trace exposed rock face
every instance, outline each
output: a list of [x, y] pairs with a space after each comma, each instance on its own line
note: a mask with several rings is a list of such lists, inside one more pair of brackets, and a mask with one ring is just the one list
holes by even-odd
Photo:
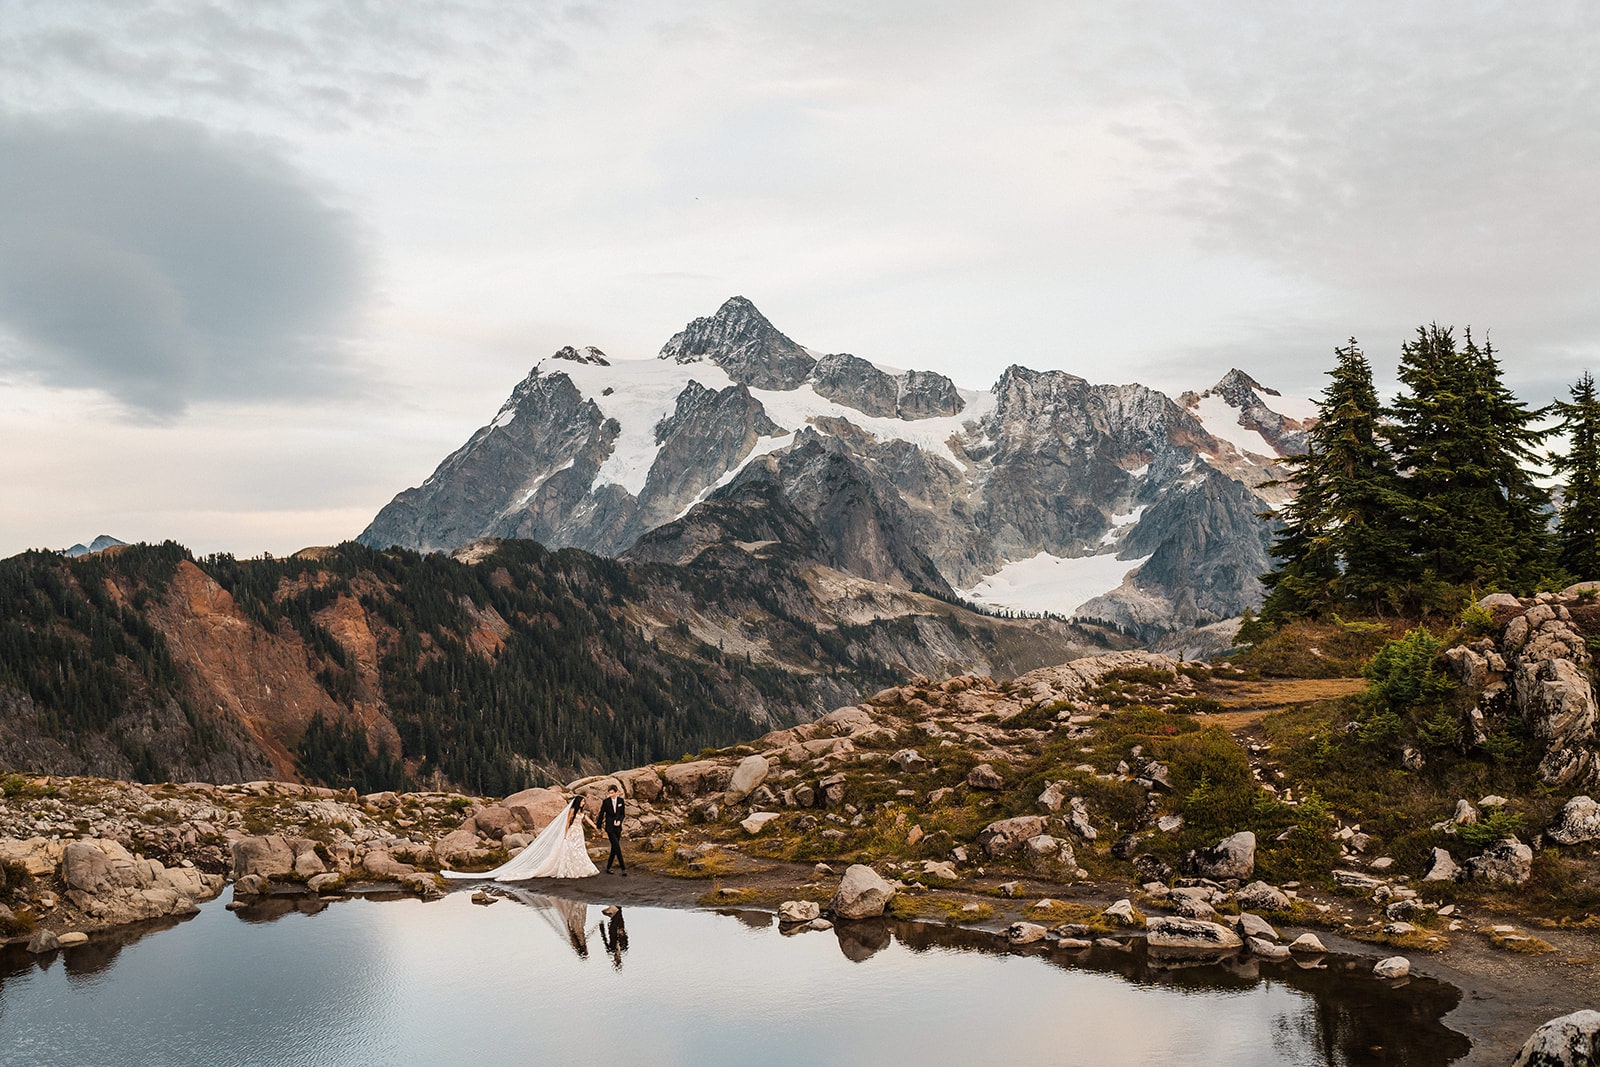
[[1262, 385], [1247, 374], [1235, 368], [1213, 387], [1200, 393], [1186, 392], [1178, 400], [1187, 409], [1194, 409], [1207, 397], [1216, 396], [1237, 412], [1236, 425], [1258, 432], [1279, 455], [1297, 455], [1305, 451], [1309, 426], [1304, 422], [1273, 411], [1263, 396], [1281, 397], [1280, 393]]
[[[1227, 640], [1202, 631], [1259, 602], [1271, 531], [1257, 516], [1279, 491], [1261, 487], [1279, 473], [1272, 461], [1300, 446], [1299, 424], [1270, 410], [1270, 391], [1237, 373], [1216, 386], [1229, 419], [1263, 435], [1259, 448], [1241, 451], [1208, 431], [1209, 398], [1192, 412], [1144, 386], [1097, 386], [1069, 373], [1010, 367], [988, 393], [962, 392], [944, 375], [917, 370], [891, 374], [849, 353], [814, 358], [775, 328], [746, 300], [736, 297], [671, 338], [658, 361], [602, 361], [564, 351], [533, 370], [494, 420], [445, 461], [423, 485], [399, 494], [360, 537], [367, 545], [453, 548], [485, 536], [530, 537], [552, 546], [660, 559], [661, 547], [640, 540], [719, 502], [746, 513], [772, 494], [749, 494], [744, 480], [755, 468], [813, 529], [811, 552], [853, 575], [884, 582], [884, 558], [911, 585], [943, 596], [1041, 552], [1070, 559], [1112, 552], [1138, 573], [1081, 612], [1148, 641], [1172, 639], [1175, 648]], [[725, 514], [723, 528], [743, 524]]]
[[1522, 1047], [1511, 1067], [1592, 1067], [1600, 1062], [1600, 1012], [1585, 1009], [1549, 1021], [1537, 1029]]
[[816, 362], [804, 349], [779, 331], [743, 296], [728, 299], [711, 317], [696, 319], [663, 346], [658, 357], [688, 364], [707, 358], [725, 369], [734, 380], [758, 389], [792, 390], [809, 376]]
[[752, 755], [745, 758], [734, 770], [724, 795], [725, 802], [731, 804], [741, 803], [765, 781], [769, 772], [769, 764], [765, 757], [758, 755]]
[[829, 910], [836, 918], [849, 919], [863, 919], [881, 916], [886, 906], [896, 891], [870, 867], [860, 864], [853, 864], [847, 869], [839, 887], [829, 905]]
[[211, 898], [220, 890], [224, 879], [189, 868], [167, 868], [157, 860], [136, 857], [115, 840], [91, 839], [68, 842], [63, 853], [61, 875], [71, 902], [85, 915], [104, 925], [114, 925], [167, 916], [188, 914], [197, 910], [197, 901]]
[[1448, 649], [1443, 656], [1453, 678], [1479, 697], [1464, 723], [1475, 743], [1484, 741], [1486, 716], [1519, 714], [1544, 749], [1538, 770], [1545, 785], [1572, 788], [1600, 783], [1600, 755], [1597, 751], [1596, 723], [1600, 716], [1592, 679], [1593, 659], [1571, 613], [1584, 595], [1577, 588], [1557, 594], [1541, 594], [1537, 599], [1521, 601], [1501, 593], [1480, 600], [1479, 607], [1496, 612], [1503, 621], [1499, 636]]
[[1220, 956], [1236, 951], [1244, 945], [1242, 939], [1230, 929], [1215, 922], [1177, 917], [1154, 917], [1146, 920], [1147, 944], [1151, 954], [1170, 956]]

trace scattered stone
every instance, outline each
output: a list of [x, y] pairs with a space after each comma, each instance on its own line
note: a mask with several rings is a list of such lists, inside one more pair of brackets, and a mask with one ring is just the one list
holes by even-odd
[[1553, 824], [1545, 833], [1547, 839], [1559, 845], [1571, 845], [1590, 842], [1600, 839], [1600, 805], [1587, 795], [1578, 795], [1568, 800]]
[[1286, 947], [1258, 937], [1248, 937], [1246, 941], [1247, 946], [1252, 954], [1263, 959], [1276, 960], [1287, 959], [1290, 955], [1290, 950]]
[[747, 833], [754, 835], [759, 834], [774, 820], [780, 817], [777, 812], [753, 812], [740, 823], [741, 828]]
[[1370, 865], [1371, 869], [1379, 871], [1384, 871], [1389, 869], [1394, 865], [1394, 860], [1390, 857], [1385, 856], [1373, 860]]
[[993, 791], [1004, 789], [1005, 779], [989, 763], [983, 763], [974, 767], [969, 773], [966, 780], [968, 786], [972, 788]]
[[471, 903], [478, 905], [491, 905], [497, 899], [481, 889], [472, 893], [470, 899]]
[[1175, 873], [1169, 865], [1157, 857], [1151, 854], [1143, 854], [1133, 859], [1133, 869], [1142, 882], [1155, 882], [1164, 884], [1172, 880]]
[[1417, 933], [1417, 927], [1410, 922], [1402, 921], [1386, 923], [1382, 928], [1383, 934], [1393, 937], [1402, 937]]
[[1163, 815], [1157, 819], [1156, 825], [1158, 830], [1163, 833], [1172, 833], [1182, 828], [1185, 819], [1180, 815]]
[[1495, 885], [1522, 886], [1532, 877], [1532, 849], [1514, 837], [1508, 837], [1497, 842], [1480, 855], [1466, 861], [1465, 870], [1467, 879]]
[[1584, 1009], [1549, 1021], [1538, 1028], [1524, 1044], [1513, 1062], [1512, 1067], [1589, 1067], [1600, 1062], [1600, 1012]]
[[1117, 951], [1131, 951], [1133, 944], [1111, 937], [1107, 936], [1098, 938], [1094, 941], [1094, 945], [1100, 948]]
[[1290, 907], [1290, 899], [1284, 892], [1263, 881], [1255, 881], [1241, 888], [1236, 895], [1237, 902], [1242, 909], [1273, 911], [1282, 910]]
[[808, 923], [820, 917], [821, 912], [820, 905], [812, 901], [791, 900], [780, 903], [778, 911], [778, 918], [781, 923], [789, 924]]
[[1411, 967], [1409, 960], [1402, 956], [1393, 956], [1380, 961], [1373, 967], [1373, 974], [1380, 978], [1393, 979], [1403, 978], [1409, 975]]
[[760, 755], [750, 755], [740, 762], [734, 770], [724, 793], [724, 802], [728, 804], [739, 804], [765, 782], [770, 770], [770, 766], [766, 758]]
[[1058, 947], [1071, 951], [1077, 951], [1090, 948], [1094, 943], [1093, 941], [1086, 939], [1074, 937], [1062, 937], [1057, 942]]
[[1385, 884], [1382, 880], [1360, 872], [1344, 870], [1333, 870], [1333, 876], [1336, 885], [1343, 888], [1351, 888], [1361, 890], [1372, 890]]
[[1207, 956], [1228, 954], [1242, 947], [1242, 939], [1231, 930], [1215, 922], [1174, 917], [1153, 917], [1146, 920], [1146, 941], [1151, 952], [1158, 955], [1179, 956]]
[[1008, 898], [1014, 898], [1021, 894], [1022, 887], [1021, 883], [1017, 881], [1011, 881], [1000, 884], [998, 888], [1002, 895]]
[[818, 918], [812, 920], [802, 928], [812, 931], [826, 931], [834, 928], [834, 924], [828, 920], [823, 918]]
[[1026, 840], [1024, 847], [1025, 854], [1036, 859], [1057, 854], [1061, 847], [1056, 838], [1047, 834], [1041, 834]]
[[881, 916], [886, 906], [895, 894], [895, 889], [870, 867], [860, 864], [854, 864], [847, 869], [838, 889], [829, 905], [829, 910], [836, 918], [859, 919]]
[[1224, 839], [1208, 849], [1191, 852], [1186, 863], [1197, 876], [1219, 880], [1231, 878], [1243, 880], [1253, 873], [1256, 844], [1254, 832], [1244, 831]]
[[1047, 784], [1045, 788], [1036, 799], [1036, 803], [1041, 807], [1052, 812], [1058, 811], [1066, 801], [1064, 793], [1065, 782], [1054, 781]]
[[959, 876], [952, 862], [944, 861], [927, 860], [922, 863], [922, 872], [924, 876], [946, 881], [957, 881]]
[[1435, 846], [1430, 865], [1422, 880], [1426, 882], [1455, 881], [1461, 877], [1461, 868], [1455, 863], [1448, 850]]
[[1123, 898], [1108, 906], [1102, 913], [1106, 918], [1115, 922], [1119, 925], [1132, 927], [1138, 925], [1140, 920], [1136, 910], [1130, 899]]
[[1290, 952], [1302, 954], [1325, 954], [1327, 951], [1320, 939], [1312, 932], [1301, 933], [1288, 947]]
[[889, 757], [890, 761], [896, 764], [904, 771], [916, 771], [923, 770], [930, 766], [930, 761], [920, 755], [915, 748], [906, 748], [898, 751]]
[[1175, 910], [1179, 916], [1190, 919], [1209, 920], [1217, 915], [1216, 909], [1207, 901], [1199, 897], [1185, 896], [1177, 899]]
[[1035, 923], [1018, 921], [1008, 926], [1005, 933], [1007, 940], [1010, 944], [1017, 945], [1027, 944], [1043, 940], [1048, 932], [1044, 926]]
[[40, 928], [35, 931], [26, 946], [28, 953], [38, 955], [57, 950], [60, 946], [60, 942], [56, 935], [48, 929]]
[[1274, 941], [1280, 940], [1279, 934], [1268, 921], [1252, 913], [1246, 912], [1240, 914], [1235, 923], [1235, 927], [1241, 935], [1247, 938], [1264, 938]]
[[985, 827], [977, 836], [977, 843], [991, 857], [998, 858], [1018, 853], [1029, 840], [1044, 832], [1044, 819], [1039, 816], [1028, 815], [994, 822]]
[[58, 934], [57, 939], [59, 947], [66, 948], [82, 945], [89, 941], [89, 934], [79, 931], [71, 931]]
[[1093, 841], [1097, 839], [1098, 832], [1091, 823], [1085, 802], [1082, 797], [1074, 796], [1069, 803], [1068, 822], [1069, 829], [1083, 841]]
[[813, 874], [820, 876], [830, 876], [836, 873], [832, 867], [825, 863], [818, 862], [813, 869]]

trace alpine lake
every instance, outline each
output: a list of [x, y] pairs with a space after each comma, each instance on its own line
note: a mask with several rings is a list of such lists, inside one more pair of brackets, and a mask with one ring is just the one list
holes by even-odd
[[832, 930], [786, 933], [769, 912], [628, 906], [609, 916], [600, 904], [499, 886], [493, 905], [473, 904], [469, 888], [430, 902], [394, 896], [334, 900], [276, 897], [230, 912], [219, 897], [177, 925], [97, 934], [89, 943], [36, 958], [15, 947], [0, 953], [0, 1063], [39, 1065], [271, 1065], [651, 1063], [672, 1064], [884, 1064], [1249, 1065], [1449, 1064], [1467, 1054], [1469, 1041], [1440, 1022], [1461, 998], [1456, 987], [1420, 977], [1394, 983], [1371, 976], [1371, 961], [1335, 955], [1277, 963], [1163, 964], [1142, 948], [1066, 951], [1046, 943], [1012, 948], [995, 932], [889, 920], [842, 923]]

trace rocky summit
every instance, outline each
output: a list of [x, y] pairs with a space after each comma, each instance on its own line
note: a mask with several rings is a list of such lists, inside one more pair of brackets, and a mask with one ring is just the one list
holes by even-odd
[[779, 331], [747, 298], [735, 297], [674, 335], [654, 359], [615, 359], [593, 348], [565, 348], [535, 365], [491, 421], [442, 462], [425, 483], [396, 495], [359, 537], [367, 545], [447, 552], [484, 537], [521, 538], [608, 555], [684, 563], [712, 543], [761, 542], [773, 528], [763, 512], [780, 510], [818, 561], [872, 582], [1011, 611], [1077, 617], [1168, 651], [1199, 653], [1225, 646], [1232, 630], [1220, 624], [1259, 602], [1272, 530], [1258, 515], [1278, 501], [1279, 459], [1302, 451], [1314, 405], [1285, 398], [1237, 369], [1211, 388], [1173, 398], [1138, 384], [1100, 385], [1068, 372], [1009, 367], [989, 390], [969, 390], [932, 371], [888, 371], [855, 354], [813, 352]]

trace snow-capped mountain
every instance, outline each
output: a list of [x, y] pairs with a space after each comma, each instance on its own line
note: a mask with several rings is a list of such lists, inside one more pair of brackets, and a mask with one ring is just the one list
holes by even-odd
[[96, 553], [110, 547], [123, 546], [125, 542], [106, 534], [100, 534], [88, 546], [81, 543], [75, 544], [69, 548], [61, 550], [61, 554], [73, 558]]
[[671, 338], [655, 359], [613, 359], [595, 349], [565, 348], [534, 366], [496, 415], [418, 487], [399, 493], [359, 537], [365, 544], [445, 551], [485, 536], [516, 537], [649, 561], [684, 562], [714, 543], [760, 543], [779, 528], [791, 540], [800, 522], [816, 565], [874, 582], [1004, 608], [1083, 617], [1157, 643], [1236, 615], [1259, 600], [1271, 531], [1257, 516], [1270, 503], [1260, 486], [1281, 473], [1274, 462], [1300, 448], [1312, 404], [1286, 400], [1239, 371], [1178, 401], [1141, 385], [1098, 385], [1066, 372], [1009, 367], [990, 390], [959, 389], [947, 376], [925, 371], [890, 372], [852, 354], [815, 354], [779, 332], [749, 301], [737, 296]]

